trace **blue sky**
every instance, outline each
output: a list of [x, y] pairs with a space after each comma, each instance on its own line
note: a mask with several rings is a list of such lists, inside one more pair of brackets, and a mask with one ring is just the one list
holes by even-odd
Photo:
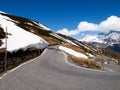
[[[65, 27], [67, 30], [69, 34], [69, 31], [73, 31], [77, 30], [80, 23], [81, 22], [85, 21], [89, 23], [95, 24], [99, 24], [104, 20], [105, 20], [111, 16], [116, 16], [118, 19], [120, 16], [120, 0], [1, 0], [0, 3], [0, 11], [1, 11], [15, 15], [24, 17], [32, 19], [38, 21], [51, 29], [56, 32], [56, 31], [60, 30], [62, 31]], [[82, 37], [79, 37], [85, 33], [81, 33], [79, 32], [76, 34], [70, 34], [70, 36], [72, 36], [78, 39]], [[91, 32], [89, 31], [88, 31], [89, 33]]]

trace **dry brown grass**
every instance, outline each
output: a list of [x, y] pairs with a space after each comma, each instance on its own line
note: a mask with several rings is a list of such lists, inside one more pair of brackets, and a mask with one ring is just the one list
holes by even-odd
[[0, 48], [0, 53], [4, 53], [5, 52], [5, 48]]
[[[86, 59], [78, 57], [68, 54], [71, 58], [73, 62], [74, 62], [79, 65], [87, 68], [97, 69], [101, 69], [101, 67], [95, 62], [89, 59]], [[84, 53], [86, 52], [81, 49], [73, 45], [66, 43], [67, 44], [63, 44], [62, 46], [73, 49], [74, 50], [80, 53], [86, 54]]]
[[97, 62], [104, 63], [106, 61], [103, 59], [97, 58], [99, 59], [94, 61]]
[[0, 41], [0, 47], [3, 43], [4, 44], [1, 39]]
[[70, 56], [73, 61], [74, 62], [79, 65], [87, 68], [97, 69], [101, 69], [101, 67], [95, 62], [89, 59], [79, 58], [72, 55], [70, 55]]
[[45, 36], [41, 35], [42, 38], [47, 41], [50, 45], [55, 44], [59, 44], [62, 43], [58, 40], [52, 37]]

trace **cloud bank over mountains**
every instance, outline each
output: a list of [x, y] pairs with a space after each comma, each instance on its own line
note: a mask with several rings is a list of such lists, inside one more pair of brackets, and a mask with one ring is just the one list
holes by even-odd
[[111, 16], [109, 17], [105, 20], [98, 24], [92, 23], [86, 22], [88, 21], [83, 21], [78, 24], [77, 29], [73, 30], [69, 30], [66, 28], [61, 29], [63, 30], [58, 30], [57, 33], [59, 33], [71, 36], [72, 35], [76, 35], [80, 33], [80, 32], [89, 31], [98, 31], [107, 32], [111, 30], [113, 30], [120, 31], [120, 17], [115, 16]]

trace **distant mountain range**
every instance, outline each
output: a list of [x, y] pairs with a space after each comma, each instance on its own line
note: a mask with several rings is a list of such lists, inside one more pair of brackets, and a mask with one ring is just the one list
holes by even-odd
[[82, 39], [82, 41], [84, 41], [92, 45], [104, 48], [106, 48], [116, 51], [120, 53], [120, 31], [116, 31], [112, 30], [110, 32], [106, 34], [104, 33], [99, 33], [98, 35], [90, 36], [89, 35]]

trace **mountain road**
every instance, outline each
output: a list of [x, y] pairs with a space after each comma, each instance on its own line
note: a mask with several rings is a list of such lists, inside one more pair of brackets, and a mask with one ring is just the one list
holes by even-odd
[[31, 61], [23, 65], [8, 73], [3, 77], [0, 80], [0, 90], [120, 90], [120, 72], [113, 72], [105, 71], [107, 72], [101, 71], [89, 70], [80, 68], [73, 66], [68, 63], [65, 61], [71, 59], [63, 52], [55, 47], [51, 46], [46, 49], [45, 50], [42, 55]]

